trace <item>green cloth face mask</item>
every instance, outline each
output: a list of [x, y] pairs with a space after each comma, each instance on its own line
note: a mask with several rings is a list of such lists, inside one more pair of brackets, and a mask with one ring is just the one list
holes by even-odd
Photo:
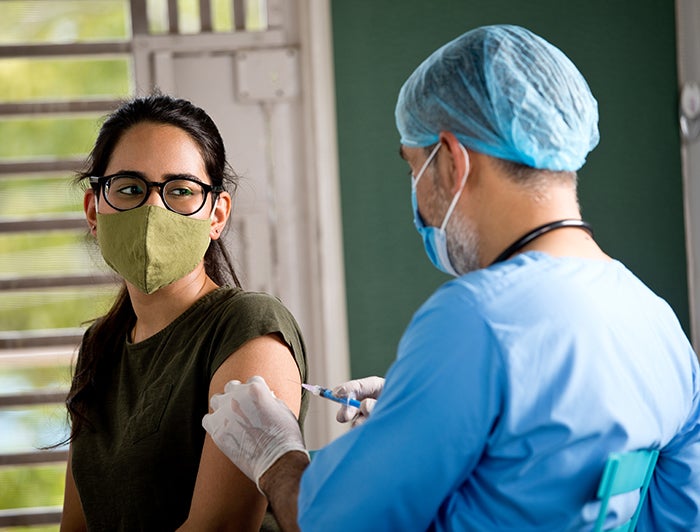
[[203, 258], [209, 245], [210, 220], [193, 218], [175, 213], [163, 208], [151, 205], [144, 205], [131, 210], [110, 214], [97, 214], [97, 237], [104, 260], [117, 273], [144, 293], [149, 294], [180, 279], [193, 270]]

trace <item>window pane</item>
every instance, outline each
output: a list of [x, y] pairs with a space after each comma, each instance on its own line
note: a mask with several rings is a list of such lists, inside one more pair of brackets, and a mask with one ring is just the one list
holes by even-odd
[[[0, 453], [30, 452], [38, 448], [57, 444], [66, 438], [68, 430], [65, 405], [61, 402], [52, 404], [5, 407], [0, 408], [0, 426], [3, 436], [0, 440]], [[3, 394], [26, 393], [41, 389], [66, 390], [70, 387], [71, 369], [69, 363], [53, 365], [24, 365], [2, 364], [4, 359], [0, 358], [0, 388]]]
[[[0, 366], [0, 388], [4, 394], [27, 392], [42, 388], [59, 389], [67, 389], [70, 385], [71, 370], [70, 365], [66, 364], [44, 365], [20, 365], [22, 364]], [[0, 361], [4, 361], [1, 357]]]
[[106, 59], [64, 58], [24, 58], [0, 59], [0, 98], [0, 102], [18, 102], [42, 100], [49, 101], [75, 99], [79, 97], [92, 98], [124, 98], [133, 92], [130, 81], [132, 67], [130, 58], [125, 56]]
[[245, 24], [248, 31], [252, 31], [267, 30], [267, 4], [266, 0], [245, 0], [246, 18]]
[[34, 218], [39, 215], [75, 213], [77, 215], [83, 213], [82, 204], [83, 190], [79, 185], [75, 184], [73, 175], [55, 174], [38, 174], [33, 176], [25, 175], [3, 176], [0, 180], [0, 221], [4, 218]]
[[39, 291], [21, 290], [5, 292], [0, 302], [0, 331], [29, 331], [35, 329], [42, 329], [75, 328], [84, 327], [86, 323], [105, 313], [113, 301], [116, 294], [117, 287], [102, 287], [48, 289]]
[[198, 0], [177, 0], [179, 23], [179, 33], [184, 34], [192, 34], [199, 33], [201, 28], [200, 19], [199, 3]]
[[118, 40], [130, 39], [130, 26], [128, 4], [128, 0], [36, 0], [32, 1], [20, 0], [1, 0], [0, 5], [0, 45], [17, 44], [24, 44], [80, 42]]
[[[66, 464], [54, 464], [52, 465], [7, 467], [0, 469], [0, 485], [3, 489], [3, 501], [12, 501], [12, 508], [25, 508], [37, 506], [60, 506], [63, 501], [63, 490], [66, 468]], [[23, 531], [41, 532], [59, 530], [55, 527], [36, 527], [16, 529]], [[7, 506], [0, 506], [0, 509], [11, 508]], [[2, 421], [0, 421], [0, 427], [2, 427]]]
[[212, 0], [212, 27], [215, 32], [229, 32], [233, 31], [233, 4], [232, 0]]
[[85, 156], [92, 148], [100, 123], [100, 116], [79, 116], [43, 118], [13, 118], [0, 120], [0, 138], [4, 140], [0, 145], [0, 159], [10, 159], [14, 160], [30, 158], [49, 158], [79, 156]]
[[149, 32], [152, 34], [163, 34], [168, 32], [168, 9], [167, 0], [147, 0], [147, 14], [149, 25]]
[[98, 270], [102, 271], [106, 270], [96, 245], [87, 241], [86, 233], [74, 231], [56, 231], [54, 232], [5, 234], [0, 235], [0, 277], [10, 275], [19, 277], [28, 276], [45, 276], [73, 274], [86, 274]]
[[[0, 453], [12, 453], [33, 451], [41, 447], [45, 447], [57, 444], [64, 440], [68, 434], [65, 405], [61, 404], [5, 408], [0, 408], [0, 426], [3, 430], [3, 437], [0, 441]], [[0, 369], [0, 381], [5, 380], [5, 372]]]

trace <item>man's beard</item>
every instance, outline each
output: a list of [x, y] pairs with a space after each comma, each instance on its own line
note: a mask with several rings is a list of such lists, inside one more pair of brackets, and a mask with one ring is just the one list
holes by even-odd
[[[465, 217], [455, 207], [446, 227], [448, 256], [455, 271], [461, 275], [477, 270], [481, 268], [479, 259], [480, 249], [479, 236], [474, 223]], [[436, 212], [446, 213], [452, 198], [445, 198], [442, 193], [436, 192], [431, 199], [437, 204]]]
[[446, 229], [447, 235], [447, 245], [448, 255], [455, 270], [461, 275], [477, 270], [481, 268], [479, 257], [480, 252], [479, 237], [474, 223], [469, 220], [460, 213], [455, 211], [448, 222]]
[[[445, 229], [447, 233], [447, 254], [456, 272], [461, 275], [480, 269], [479, 256], [480, 252], [479, 239], [476, 229], [475, 224], [464, 216], [455, 207]], [[445, 193], [436, 185], [434, 170], [431, 166], [431, 177], [433, 181], [428, 201], [436, 206], [434, 211], [440, 213], [444, 216], [450, 206], [453, 197], [445, 197]]]

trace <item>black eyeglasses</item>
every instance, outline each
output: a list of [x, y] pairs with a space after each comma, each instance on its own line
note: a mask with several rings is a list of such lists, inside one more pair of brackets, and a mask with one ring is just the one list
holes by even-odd
[[204, 206], [209, 192], [215, 196], [224, 190], [222, 186], [211, 186], [192, 178], [184, 177], [172, 177], [162, 182], [151, 182], [137, 175], [121, 174], [99, 177], [90, 177], [90, 183], [96, 193], [100, 193], [111, 207], [119, 211], [127, 211], [141, 206], [147, 201], [151, 188], [156, 187], [166, 208], [181, 215], [191, 215], [196, 213]]

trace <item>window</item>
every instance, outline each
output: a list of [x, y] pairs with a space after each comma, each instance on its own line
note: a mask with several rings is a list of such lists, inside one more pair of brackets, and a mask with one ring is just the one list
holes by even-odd
[[[265, 30], [267, 23], [266, 2], [244, 0], [5, 0], [0, 2], [0, 206], [0, 435], [0, 528], [24, 522], [58, 523], [63, 494], [66, 446], [50, 452], [39, 450], [64, 440], [69, 435], [63, 399], [70, 384], [70, 366], [86, 324], [107, 309], [116, 291], [115, 281], [96, 247], [90, 244], [82, 210], [82, 192], [72, 181], [91, 148], [103, 117], [134, 92], [133, 33], [154, 35]], [[46, 507], [37, 513], [20, 509]]]

